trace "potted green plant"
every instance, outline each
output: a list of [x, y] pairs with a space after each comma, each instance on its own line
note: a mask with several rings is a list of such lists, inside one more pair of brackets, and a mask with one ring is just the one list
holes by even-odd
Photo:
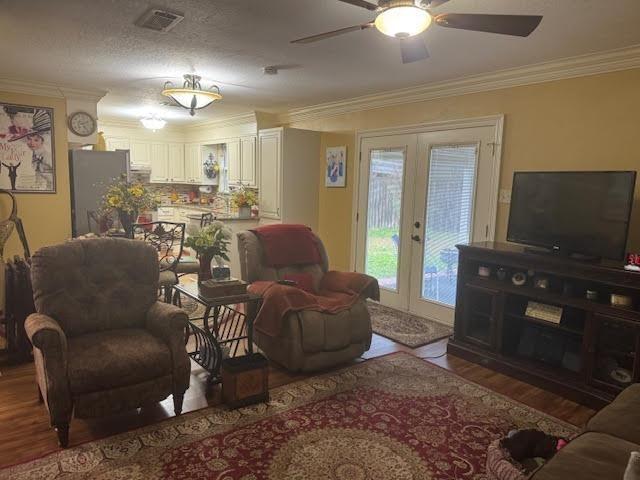
[[255, 191], [246, 189], [242, 186], [241, 188], [233, 192], [231, 198], [233, 205], [238, 208], [238, 216], [241, 218], [249, 218], [251, 215], [251, 208], [258, 203]]
[[128, 237], [132, 232], [132, 226], [136, 221], [140, 212], [155, 209], [158, 203], [154, 197], [144, 185], [138, 182], [129, 182], [125, 174], [108, 187], [103, 199], [101, 210], [103, 214], [110, 212], [116, 212], [122, 226]]
[[228, 252], [232, 235], [230, 230], [226, 228], [222, 222], [215, 221], [211, 224], [204, 227], [186, 239], [185, 246], [194, 250], [198, 255], [200, 266], [200, 270], [198, 276], [199, 281], [207, 280], [212, 278], [211, 267], [212, 260], [216, 258], [218, 264], [222, 263], [222, 259], [229, 261]]

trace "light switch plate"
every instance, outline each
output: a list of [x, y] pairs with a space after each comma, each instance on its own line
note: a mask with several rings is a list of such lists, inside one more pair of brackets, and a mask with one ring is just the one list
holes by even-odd
[[500, 188], [499, 195], [499, 203], [510, 204], [511, 200], [511, 190], [501, 189]]

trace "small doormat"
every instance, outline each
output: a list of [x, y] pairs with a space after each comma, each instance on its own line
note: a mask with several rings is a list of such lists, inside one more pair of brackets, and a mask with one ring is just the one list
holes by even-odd
[[452, 328], [448, 326], [404, 312], [399, 311], [373, 302], [368, 302], [368, 306], [371, 317], [373, 331], [377, 334], [385, 337], [402, 344], [411, 348], [416, 348], [436, 341], [449, 336], [452, 334]]

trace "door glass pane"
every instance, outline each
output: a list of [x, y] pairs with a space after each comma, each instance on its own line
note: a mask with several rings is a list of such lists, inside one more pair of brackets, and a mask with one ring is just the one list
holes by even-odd
[[400, 232], [405, 151], [402, 147], [396, 149], [370, 150], [370, 160], [367, 220], [365, 272], [378, 279], [380, 287], [397, 291], [400, 240], [401, 236]]
[[444, 146], [433, 147], [430, 152], [425, 227], [424, 256], [421, 294], [424, 299], [454, 306], [455, 301], [458, 254], [455, 244], [468, 242], [471, 238], [477, 155], [477, 145]]

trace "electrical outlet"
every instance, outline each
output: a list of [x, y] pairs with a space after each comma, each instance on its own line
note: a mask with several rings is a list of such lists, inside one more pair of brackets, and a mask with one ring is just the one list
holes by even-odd
[[499, 203], [510, 204], [511, 200], [511, 190], [501, 189], [500, 188], [499, 195]]

